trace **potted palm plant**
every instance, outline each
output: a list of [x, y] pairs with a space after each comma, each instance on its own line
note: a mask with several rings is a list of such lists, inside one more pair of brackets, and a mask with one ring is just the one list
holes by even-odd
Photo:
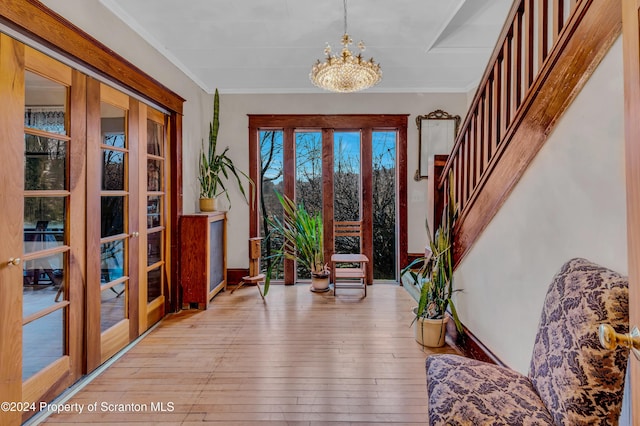
[[296, 205], [290, 198], [275, 192], [283, 208], [284, 214], [283, 221], [276, 217], [270, 217], [268, 220], [272, 230], [268, 236], [283, 242], [281, 246], [275, 250], [274, 254], [269, 257], [270, 262], [265, 283], [265, 295], [268, 288], [273, 268], [284, 258], [294, 260], [311, 272], [313, 291], [326, 291], [329, 287], [329, 267], [324, 261], [323, 232], [323, 225], [321, 213], [311, 214], [307, 212], [303, 204]]
[[216, 154], [217, 139], [219, 127], [219, 94], [216, 88], [214, 96], [214, 101], [213, 120], [210, 124], [209, 133], [208, 149], [206, 151], [203, 143], [199, 158], [199, 171], [198, 178], [200, 186], [200, 211], [215, 211], [215, 197], [225, 194], [231, 208], [231, 202], [225, 182], [232, 175], [235, 179], [244, 198], [248, 202], [247, 196], [240, 175], [248, 180], [249, 184], [253, 184], [252, 180], [243, 172], [237, 169], [227, 154], [229, 147], [226, 147], [220, 154]]
[[[451, 296], [457, 291], [453, 286], [453, 225], [457, 216], [457, 211], [452, 192], [450, 193], [449, 202], [444, 209], [441, 223], [432, 238], [428, 223], [426, 223], [429, 245], [425, 251], [425, 257], [418, 258], [402, 270], [402, 275], [409, 273], [412, 279], [410, 285], [414, 286], [416, 290], [418, 306], [414, 308], [415, 336], [417, 341], [424, 346], [435, 347], [443, 346], [445, 341], [446, 325], [448, 320], [447, 311], [450, 310], [458, 332], [462, 335], [463, 329]], [[453, 187], [449, 185], [451, 192]], [[414, 269], [419, 265], [418, 270]]]

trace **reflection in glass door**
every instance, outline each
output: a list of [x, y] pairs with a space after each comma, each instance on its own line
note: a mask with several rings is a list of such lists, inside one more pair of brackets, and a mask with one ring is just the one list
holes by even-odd
[[101, 221], [101, 328], [101, 332], [105, 332], [121, 321], [127, 318], [126, 302], [128, 286], [128, 262], [126, 262], [128, 248], [127, 219], [129, 195], [125, 179], [128, 171], [128, 147], [126, 135], [126, 111], [103, 102], [101, 106], [102, 116], [102, 176], [101, 209], [100, 213]]
[[[68, 298], [66, 293], [68, 256], [66, 208], [69, 198], [67, 174], [69, 145], [67, 111], [67, 87], [28, 71], [25, 74], [25, 91], [26, 95], [24, 151], [25, 155], [24, 203], [23, 310], [23, 380], [27, 380], [46, 367], [66, 354], [66, 325]], [[33, 100], [48, 96], [54, 99], [51, 105], [33, 105]]]
[[146, 194], [146, 206], [142, 226], [146, 226], [146, 231], [141, 234], [142, 253], [146, 253], [146, 280], [143, 276], [143, 281], [146, 285], [140, 285], [140, 332], [144, 331], [164, 316], [165, 308], [166, 263], [165, 258], [166, 218], [165, 207], [167, 203], [165, 171], [166, 163], [166, 135], [165, 116], [156, 110], [143, 106], [140, 112], [147, 111], [146, 130], [146, 180], [141, 178], [141, 188]]
[[131, 299], [133, 285], [137, 289], [137, 276], [134, 252], [131, 246], [139, 235], [132, 225], [134, 207], [137, 203], [136, 196], [137, 172], [135, 151], [131, 149], [129, 129], [129, 97], [104, 85], [100, 85], [100, 148], [99, 153], [100, 163], [100, 203], [99, 208], [100, 230], [99, 299], [100, 349], [100, 361], [103, 362], [124, 346], [130, 342], [130, 321], [132, 317], [131, 306], [136, 306]]
[[[21, 362], [11, 363], [11, 367], [20, 372], [22, 381], [22, 394], [5, 400], [38, 401], [45, 397], [46, 392], [65, 388], [81, 375], [82, 361], [82, 275], [76, 254], [84, 250], [84, 188], [77, 186], [80, 171], [84, 169], [80, 137], [71, 138], [73, 131], [84, 119], [83, 104], [72, 105], [72, 80], [79, 77], [71, 69], [28, 47], [24, 47], [22, 66], [10, 80], [24, 102], [15, 117], [16, 121], [5, 121], [4, 130], [13, 125], [21, 126], [23, 138], [6, 138], [4, 169], [17, 178], [15, 182], [21, 198], [19, 207], [12, 204], [4, 206], [3, 216], [4, 232], [20, 233], [21, 245], [10, 243], [21, 251], [12, 264], [21, 272], [18, 280], [7, 282], [0, 280], [3, 287], [18, 284], [21, 288], [21, 297], [9, 296], [8, 300], [19, 306], [8, 309], [0, 304], [3, 322], [18, 319], [22, 326], [20, 337], [6, 346], [0, 343], [4, 364], [9, 349], [21, 357]], [[15, 210], [20, 217], [11, 217], [8, 210]], [[18, 153], [23, 158], [17, 158], [10, 153]], [[9, 183], [6, 175], [1, 181]], [[1, 298], [8, 297], [0, 291]]]

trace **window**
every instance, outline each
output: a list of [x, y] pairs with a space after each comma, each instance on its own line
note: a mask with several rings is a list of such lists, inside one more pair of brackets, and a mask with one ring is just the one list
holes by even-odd
[[[250, 159], [251, 177], [259, 184], [257, 189], [258, 197], [251, 211], [250, 236], [263, 236], [265, 240], [262, 245], [263, 269], [267, 270], [269, 254], [280, 244], [265, 237], [270, 233], [266, 217], [283, 215], [275, 193], [279, 192], [303, 204], [311, 212], [322, 212], [324, 226], [325, 260], [335, 251], [361, 251], [374, 261], [369, 263], [368, 280], [398, 280], [399, 264], [406, 261], [407, 244], [406, 233], [406, 115], [351, 115], [329, 116], [288, 115], [284, 116], [250, 116]], [[345, 220], [361, 220], [363, 228], [362, 242], [356, 239], [342, 241], [333, 239], [333, 223]], [[289, 260], [276, 269], [271, 279], [281, 279], [288, 284], [309, 278], [308, 271], [298, 270]]]

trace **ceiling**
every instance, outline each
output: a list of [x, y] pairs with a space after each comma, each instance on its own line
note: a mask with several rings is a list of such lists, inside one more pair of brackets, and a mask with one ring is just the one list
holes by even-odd
[[[209, 93], [218, 88], [221, 93], [318, 93], [323, 91], [313, 86], [308, 77], [312, 64], [322, 57], [327, 41], [338, 52], [344, 28], [343, 0], [99, 0], [109, 9]], [[368, 92], [466, 92], [474, 89], [481, 77], [513, 0], [351, 0], [347, 2], [348, 32], [356, 42], [362, 39], [366, 45], [365, 58], [373, 57], [382, 67], [383, 81]]]

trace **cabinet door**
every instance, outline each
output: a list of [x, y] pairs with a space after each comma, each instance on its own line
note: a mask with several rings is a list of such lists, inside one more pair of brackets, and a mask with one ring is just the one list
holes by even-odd
[[225, 219], [209, 222], [209, 290], [208, 288], [209, 299], [215, 295], [219, 290], [220, 286], [226, 286], [225, 244]]

